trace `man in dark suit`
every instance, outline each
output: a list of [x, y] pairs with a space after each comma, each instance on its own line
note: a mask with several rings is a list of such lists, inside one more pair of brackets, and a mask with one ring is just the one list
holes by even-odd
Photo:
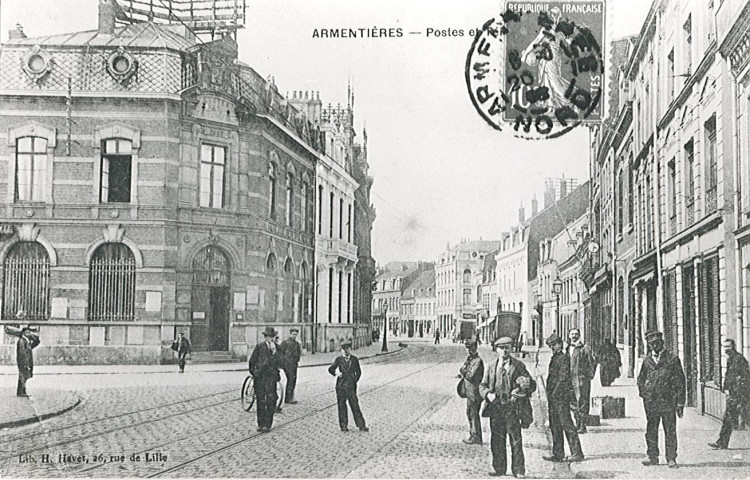
[[746, 359], [736, 349], [734, 340], [727, 338], [723, 342], [724, 351], [728, 357], [727, 364], [727, 369], [724, 381], [724, 389], [727, 393], [726, 408], [718, 441], [708, 445], [715, 449], [727, 449], [735, 422], [740, 414], [746, 422], [750, 422], [750, 368]]
[[584, 344], [581, 337], [579, 328], [574, 328], [569, 331], [569, 343], [567, 349], [567, 353], [570, 359], [570, 370], [573, 389], [575, 397], [571, 403], [571, 407], [574, 413], [578, 433], [587, 433], [587, 422], [590, 409], [591, 382], [595, 374], [596, 362], [589, 346]]
[[502, 476], [506, 474], [507, 464], [506, 437], [510, 437], [512, 457], [511, 470], [515, 478], [525, 478], [525, 461], [521, 434], [522, 422], [520, 413], [527, 410], [530, 405], [524, 405], [529, 402], [528, 396], [535, 390], [536, 385], [522, 362], [512, 357], [513, 340], [508, 337], [502, 337], [495, 342], [494, 347], [500, 356], [491, 362], [485, 372], [479, 387], [480, 396], [487, 402], [482, 416], [490, 418], [491, 444], [493, 471], [488, 474], [492, 476]]
[[[556, 334], [552, 334], [546, 342], [553, 352], [549, 367], [546, 388], [548, 404], [550, 427], [553, 442], [552, 449], [552, 456], [543, 456], [546, 461], [560, 462], [566, 461], [573, 462], [579, 462], [584, 459], [577, 431], [572, 419], [570, 406], [575, 397], [570, 370], [570, 359], [563, 351], [563, 340]], [[564, 437], [567, 437], [568, 444], [572, 455], [565, 458], [564, 451]]]
[[191, 346], [189, 340], [185, 336], [183, 332], [180, 332], [178, 338], [173, 341], [172, 349], [176, 351], [178, 355], [179, 372], [184, 373], [186, 362], [186, 358], [191, 352]]
[[477, 351], [478, 347], [475, 340], [470, 339], [465, 342], [468, 356], [464, 364], [460, 370], [461, 381], [458, 387], [460, 396], [466, 399], [466, 411], [470, 429], [470, 435], [468, 439], [462, 441], [467, 444], [483, 444], [480, 416], [479, 412], [482, 400], [479, 394], [479, 386], [484, 375], [484, 363]]
[[369, 431], [359, 405], [357, 394], [357, 383], [361, 376], [361, 369], [359, 361], [357, 357], [351, 354], [352, 343], [347, 341], [341, 344], [342, 355], [336, 358], [332, 365], [329, 366], [328, 372], [337, 377], [336, 384], [336, 390], [338, 409], [339, 424], [342, 432], [348, 432], [348, 422], [347, 401], [351, 409], [355, 424], [361, 431], [365, 432]]
[[[34, 365], [33, 358], [33, 348], [39, 345], [40, 341], [39, 337], [35, 333], [35, 329], [25, 325], [21, 331], [21, 335], [17, 342], [17, 366], [19, 374], [17, 386], [17, 396], [22, 397], [28, 397], [26, 390], [26, 384], [27, 380], [33, 377], [33, 369]], [[19, 312], [18, 317], [25, 318], [25, 314], [21, 317]]]
[[284, 403], [293, 404], [297, 403], [294, 396], [297, 378], [298, 365], [301, 358], [301, 345], [296, 341], [299, 331], [296, 327], [290, 330], [290, 337], [282, 342], [279, 348], [282, 354], [283, 362], [283, 367], [286, 377], [286, 388], [285, 392]]
[[278, 400], [277, 389], [277, 384], [280, 380], [279, 369], [282, 361], [280, 353], [276, 345], [275, 340], [277, 333], [273, 327], [267, 327], [263, 332], [264, 340], [255, 347], [249, 360], [249, 369], [254, 378], [254, 389], [258, 405], [257, 414], [258, 432], [267, 433], [272, 426], [273, 418]]
[[644, 360], [637, 381], [640, 395], [643, 399], [647, 421], [646, 438], [648, 459], [642, 462], [645, 466], [658, 465], [659, 461], [658, 433], [659, 423], [663, 425], [665, 437], [666, 458], [670, 468], [676, 468], [677, 446], [676, 417], [682, 418], [686, 396], [686, 382], [684, 372], [680, 361], [678, 357], [666, 350], [664, 341], [661, 332], [651, 331], [646, 334], [647, 347], [650, 353]]

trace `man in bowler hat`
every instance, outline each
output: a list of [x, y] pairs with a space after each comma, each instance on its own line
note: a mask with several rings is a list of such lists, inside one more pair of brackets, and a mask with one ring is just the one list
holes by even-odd
[[295, 395], [295, 390], [297, 378], [298, 365], [301, 358], [301, 347], [296, 339], [300, 330], [296, 328], [292, 328], [288, 339], [284, 340], [279, 347], [281, 351], [283, 360], [283, 367], [286, 377], [286, 388], [285, 392], [284, 403], [291, 404], [296, 404]]
[[714, 443], [708, 445], [715, 449], [727, 449], [734, 426], [740, 413], [746, 422], [750, 421], [750, 368], [746, 359], [736, 349], [734, 339], [727, 338], [722, 342], [725, 353], [728, 357], [726, 374], [724, 380], [724, 389], [727, 393], [726, 408], [718, 440]]
[[536, 389], [536, 385], [526, 368], [524, 363], [512, 357], [513, 339], [503, 336], [494, 343], [494, 347], [499, 356], [491, 362], [485, 372], [479, 387], [479, 393], [486, 403], [482, 416], [490, 418], [492, 463], [493, 469], [488, 475], [493, 476], [502, 476], [506, 474], [507, 464], [506, 437], [510, 438], [512, 455], [511, 470], [515, 478], [525, 478], [525, 461], [521, 434], [522, 422], [520, 412], [524, 411], [524, 403], [529, 401], [528, 396]]
[[666, 459], [670, 468], [676, 468], [677, 446], [676, 417], [682, 418], [686, 396], [686, 382], [684, 372], [679, 358], [675, 355], [666, 350], [664, 341], [661, 332], [649, 331], [646, 335], [647, 346], [650, 353], [644, 360], [637, 381], [640, 396], [643, 398], [647, 422], [646, 437], [648, 459], [641, 462], [647, 466], [658, 465], [659, 461], [658, 433], [659, 423], [663, 425], [665, 439]]
[[458, 386], [459, 397], [466, 398], [466, 411], [470, 429], [470, 435], [468, 439], [462, 441], [467, 444], [483, 444], [480, 416], [479, 412], [482, 400], [479, 394], [479, 386], [484, 375], [484, 365], [483, 361], [477, 352], [478, 348], [477, 341], [470, 339], [465, 342], [465, 346], [468, 352], [468, 356], [459, 373], [461, 380]]
[[277, 389], [277, 384], [280, 380], [279, 368], [282, 362], [281, 354], [276, 345], [275, 340], [277, 333], [275, 329], [269, 326], [263, 332], [264, 340], [255, 347], [249, 360], [249, 369], [254, 378], [254, 389], [258, 405], [257, 414], [258, 432], [267, 433], [272, 426], [273, 418], [278, 400]]
[[[556, 334], [552, 334], [546, 341], [547, 345], [552, 349], [553, 353], [549, 367], [546, 388], [548, 404], [550, 428], [553, 442], [552, 449], [552, 456], [543, 456], [545, 460], [555, 462], [577, 462], [582, 461], [584, 457], [576, 428], [571, 417], [571, 401], [575, 399], [573, 384], [571, 377], [570, 360], [569, 356], [563, 353], [563, 340]], [[567, 459], [564, 454], [564, 438], [566, 436], [571, 453]]]
[[336, 389], [339, 425], [342, 432], [348, 432], [348, 422], [347, 401], [351, 409], [355, 424], [361, 431], [365, 432], [369, 431], [359, 405], [357, 394], [357, 384], [362, 372], [358, 358], [351, 354], [352, 343], [348, 341], [341, 343], [342, 355], [336, 358], [334, 362], [328, 368], [329, 373], [337, 377], [336, 384]]
[[[33, 349], [40, 344], [39, 336], [35, 334], [35, 329], [29, 326], [24, 326], [21, 331], [21, 334], [17, 342], [17, 366], [19, 374], [17, 386], [17, 396], [22, 397], [28, 397], [26, 390], [26, 384], [27, 380], [33, 377], [33, 369], [34, 365], [33, 358]], [[25, 312], [21, 311], [17, 313], [17, 318], [22, 320], [25, 319]]]

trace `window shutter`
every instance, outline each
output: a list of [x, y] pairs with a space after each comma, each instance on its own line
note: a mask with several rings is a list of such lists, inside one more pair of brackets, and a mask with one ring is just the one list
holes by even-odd
[[711, 274], [712, 290], [712, 301], [713, 311], [711, 317], [712, 339], [712, 343], [710, 347], [712, 351], [713, 367], [713, 379], [717, 385], [721, 385], [721, 339], [720, 328], [721, 324], [720, 307], [719, 280], [718, 257], [712, 258], [712, 270]]
[[701, 262], [698, 267], [699, 291], [699, 297], [700, 303], [699, 307], [700, 317], [703, 321], [699, 321], [700, 361], [700, 375], [701, 381], [705, 381], [710, 378], [709, 369], [709, 354], [708, 350], [709, 346], [708, 331], [709, 331], [708, 324], [709, 320], [708, 305], [708, 283], [706, 274], [708, 269], [707, 262]]

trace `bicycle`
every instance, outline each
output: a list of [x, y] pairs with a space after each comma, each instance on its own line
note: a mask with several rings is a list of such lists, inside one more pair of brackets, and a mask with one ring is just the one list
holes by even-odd
[[[252, 374], [249, 374], [244, 380], [241, 391], [241, 407], [247, 412], [251, 411], [255, 403], [256, 399], [254, 385], [254, 378]], [[280, 379], [277, 383], [277, 396], [278, 398], [276, 406], [277, 409], [282, 407], [284, 399], [286, 383], [285, 373], [282, 369], [280, 372]]]

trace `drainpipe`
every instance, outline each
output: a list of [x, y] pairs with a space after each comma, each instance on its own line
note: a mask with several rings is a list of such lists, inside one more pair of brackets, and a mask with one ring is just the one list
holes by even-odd
[[[735, 337], [737, 350], [747, 356], [750, 343], [749, 331], [743, 324], [744, 313], [743, 282], [744, 265], [742, 247], [740, 241], [733, 235], [736, 254], [735, 283], [736, 306], [735, 319]], [[735, 222], [734, 229], [738, 229], [743, 224], [742, 219], [742, 169], [741, 165], [742, 149], [742, 128], [736, 128], [734, 135], [735, 143], [734, 196]], [[737, 91], [737, 84], [734, 80], [731, 85], [731, 91], [733, 98], [733, 117], [735, 127], [741, 124], [741, 113], [740, 98]]]
[[659, 45], [658, 43], [661, 25], [661, 13], [657, 8], [656, 17], [656, 28], [653, 41], [654, 45], [652, 54], [653, 62], [652, 74], [653, 82], [652, 105], [653, 113], [652, 117], [653, 139], [652, 149], [653, 155], [653, 163], [652, 168], [654, 181], [653, 185], [654, 207], [656, 221], [654, 223], [656, 247], [657, 275], [657, 281], [656, 312], [657, 324], [663, 332], [664, 328], [663, 303], [662, 259], [661, 256], [661, 221], [660, 190], [658, 143], [659, 138], [657, 114], [658, 112], [658, 52]]

